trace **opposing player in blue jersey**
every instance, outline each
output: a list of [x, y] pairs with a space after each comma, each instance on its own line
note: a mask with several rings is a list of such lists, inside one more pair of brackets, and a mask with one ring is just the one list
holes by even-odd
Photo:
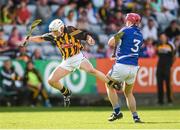
[[[136, 102], [132, 91], [138, 69], [138, 60], [140, 47], [142, 46], [143, 40], [143, 36], [138, 27], [141, 21], [141, 17], [138, 14], [134, 13], [128, 13], [125, 19], [125, 22], [126, 26], [119, 31], [119, 32], [109, 39], [108, 44], [110, 46], [117, 48], [115, 53], [116, 63], [114, 64], [112, 68], [106, 76], [110, 79], [124, 84], [123, 87], [123, 91], [126, 99], [127, 105], [130, 110], [132, 113], [133, 119], [135, 123], [137, 123], [141, 122], [141, 121], [136, 111]], [[107, 119], [110, 121], [114, 121], [114, 120], [122, 118], [123, 116], [122, 112], [121, 112], [117, 93], [116, 93], [115, 89], [121, 89], [117, 87], [113, 87], [115, 88], [106, 85], [107, 91], [108, 96], [111, 103], [114, 111], [110, 117]]]

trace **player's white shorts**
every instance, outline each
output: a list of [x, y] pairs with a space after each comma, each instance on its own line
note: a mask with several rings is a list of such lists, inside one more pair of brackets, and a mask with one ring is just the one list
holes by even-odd
[[66, 59], [62, 61], [60, 65], [58, 66], [69, 71], [73, 71], [80, 68], [80, 66], [82, 62], [82, 61], [87, 60], [81, 52], [80, 53]]
[[117, 63], [116, 63], [108, 73], [108, 77], [109, 76], [113, 79], [120, 82], [124, 82], [129, 85], [134, 83], [136, 78], [137, 72], [139, 67], [138, 66], [128, 65]]

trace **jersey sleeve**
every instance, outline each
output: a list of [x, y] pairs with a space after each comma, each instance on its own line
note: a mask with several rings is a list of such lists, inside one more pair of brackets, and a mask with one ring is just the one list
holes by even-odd
[[172, 56], [175, 56], [176, 52], [176, 48], [173, 42], [171, 41], [169, 41], [169, 44], [171, 48], [172, 52]]
[[82, 40], [86, 40], [87, 36], [87, 35], [91, 35], [91, 34], [85, 31], [80, 30], [72, 26], [67, 26], [67, 30], [69, 35], [72, 36], [73, 36], [77, 39]]
[[115, 41], [116, 43], [119, 42], [120, 39], [124, 36], [125, 32], [125, 28], [122, 28], [119, 32], [114, 35]]
[[46, 41], [51, 41], [51, 42], [54, 40], [53, 36], [49, 33], [44, 34], [42, 35], [42, 39], [44, 39]]

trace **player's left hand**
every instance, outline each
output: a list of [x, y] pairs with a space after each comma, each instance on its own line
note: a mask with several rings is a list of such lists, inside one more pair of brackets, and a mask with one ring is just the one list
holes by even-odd
[[86, 40], [89, 45], [94, 45], [95, 44], [95, 40], [89, 35], [87, 35], [87, 39]]

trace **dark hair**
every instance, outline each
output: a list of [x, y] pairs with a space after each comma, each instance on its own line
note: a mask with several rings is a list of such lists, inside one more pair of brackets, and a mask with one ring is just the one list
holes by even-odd
[[30, 60], [26, 63], [28, 64], [32, 63], [33, 64], [35, 63], [31, 60]]

